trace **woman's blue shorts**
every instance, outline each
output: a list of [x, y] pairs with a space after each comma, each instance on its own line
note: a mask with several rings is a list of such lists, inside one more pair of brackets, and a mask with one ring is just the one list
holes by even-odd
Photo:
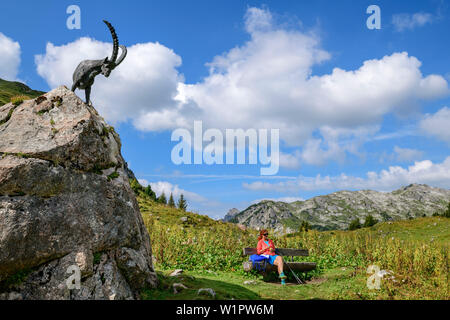
[[279, 255], [269, 255], [269, 262], [272, 266], [273, 265], [275, 260], [278, 256]]

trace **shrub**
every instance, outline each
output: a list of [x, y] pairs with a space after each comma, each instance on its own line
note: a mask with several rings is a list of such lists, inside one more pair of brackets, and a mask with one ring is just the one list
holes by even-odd
[[379, 222], [371, 215], [367, 215], [369, 216], [366, 216], [365, 223], [364, 221], [363, 227], [370, 227], [374, 225]]
[[302, 221], [300, 227], [299, 226], [299, 231], [301, 232], [305, 231], [306, 233], [309, 229], [310, 231], [310, 224], [306, 221]]
[[443, 217], [450, 218], [450, 202], [449, 202], [447, 210], [443, 213]]
[[355, 230], [361, 228], [361, 224], [358, 218], [357, 218], [353, 220], [352, 220], [348, 228], [348, 230]]

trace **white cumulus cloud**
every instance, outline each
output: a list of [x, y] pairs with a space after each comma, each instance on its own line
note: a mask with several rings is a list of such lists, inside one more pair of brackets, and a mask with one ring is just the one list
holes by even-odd
[[19, 43], [13, 40], [0, 32], [0, 78], [7, 80], [17, 80], [21, 59], [21, 48]]
[[300, 191], [327, 190], [338, 190], [347, 189], [351, 190], [368, 189], [383, 191], [390, 191], [400, 187], [414, 183], [428, 184], [437, 187], [446, 188], [450, 188], [450, 157], [448, 157], [441, 163], [434, 163], [429, 160], [417, 161], [412, 165], [406, 168], [399, 166], [392, 166], [379, 172], [368, 172], [365, 177], [360, 177], [350, 176], [343, 173], [337, 176], [326, 176], [322, 177], [320, 174], [314, 177], [306, 177], [300, 176], [295, 180], [283, 181], [275, 183], [265, 182], [260, 181], [252, 183], [244, 183], [243, 187], [249, 190], [260, 191], [271, 191], [297, 193]]
[[[236, 47], [216, 57], [208, 65], [211, 73], [200, 82], [195, 84], [179, 84], [180, 99], [194, 103], [199, 109], [208, 126], [218, 128], [280, 128], [280, 136], [288, 145], [301, 146], [310, 139], [313, 132], [321, 133], [322, 128], [328, 128], [338, 133], [335, 141], [341, 140], [340, 133], [344, 133], [346, 140], [350, 136], [357, 137], [362, 130], [369, 130], [380, 123], [385, 115], [391, 113], [407, 114], [424, 100], [439, 98], [449, 94], [447, 81], [440, 75], [423, 75], [420, 70], [422, 62], [404, 52], [391, 54], [378, 59], [366, 60], [357, 70], [344, 70], [336, 67], [330, 74], [318, 76], [312, 74], [313, 67], [330, 59], [331, 54], [320, 47], [320, 39], [313, 33], [284, 29], [275, 25], [269, 11], [252, 8], [246, 14], [246, 29], [252, 38], [243, 45]], [[325, 154], [322, 158], [330, 157]]]
[[444, 107], [434, 114], [429, 114], [425, 115], [424, 119], [420, 122], [420, 126], [423, 131], [427, 134], [434, 136], [446, 142], [450, 142], [450, 108]]
[[[136, 121], [150, 112], [158, 111], [164, 114], [174, 112], [178, 105], [174, 98], [177, 94], [178, 83], [184, 79], [176, 69], [181, 63], [181, 58], [170, 49], [158, 43], [145, 43], [129, 46], [127, 58], [113, 71], [108, 80], [101, 75], [97, 76], [92, 90], [91, 99], [96, 107], [107, 120], [113, 122], [126, 121], [130, 119]], [[46, 80], [50, 87], [65, 85], [70, 88], [72, 84], [72, 73], [81, 61], [87, 59], [103, 59], [111, 55], [112, 49], [112, 44], [102, 42], [89, 38], [80, 38], [74, 42], [58, 47], [49, 42], [46, 47], [46, 53], [35, 57], [38, 73]], [[169, 124], [162, 122], [152, 128], [152, 130], [165, 129], [164, 125], [172, 127], [178, 124], [170, 119]], [[84, 99], [84, 91], [77, 91], [78, 95]], [[166, 121], [171, 117], [166, 117]]]

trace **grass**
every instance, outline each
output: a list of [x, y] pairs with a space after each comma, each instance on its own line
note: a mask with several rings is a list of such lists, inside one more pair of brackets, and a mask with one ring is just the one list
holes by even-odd
[[[159, 300], [211, 300], [215, 299], [224, 300], [300, 300], [323, 299], [355, 300], [378, 299], [392, 299], [391, 291], [387, 287], [380, 290], [371, 290], [366, 287], [367, 275], [361, 272], [357, 272], [353, 269], [344, 267], [327, 270], [320, 276], [300, 285], [294, 281], [289, 281], [286, 286], [281, 286], [278, 281], [264, 281], [262, 277], [252, 277], [230, 272], [185, 271], [181, 276], [169, 277], [171, 271], [159, 270], [157, 272], [160, 283], [156, 290], [144, 290], [142, 299]], [[208, 296], [199, 296], [197, 291], [201, 288], [212, 288], [216, 294], [215, 298]], [[182, 283], [188, 288], [174, 293], [172, 285], [176, 283]], [[406, 295], [399, 298], [407, 299], [416, 297]], [[243, 283], [250, 280], [250, 284]]]
[[116, 171], [115, 171], [112, 173], [107, 177], [109, 181], [115, 179], [119, 177], [119, 173]]
[[[151, 294], [147, 292], [146, 298], [158, 299], [163, 297], [177, 299], [197, 299], [195, 290], [201, 287], [211, 287], [218, 292], [218, 298], [253, 299], [428, 299], [449, 299], [449, 273], [450, 219], [442, 217], [427, 217], [404, 221], [382, 222], [368, 228], [363, 228], [353, 231], [311, 231], [281, 236], [271, 236], [277, 247], [300, 248], [308, 248], [310, 255], [306, 257], [295, 257], [293, 261], [311, 261], [317, 263], [317, 269], [306, 274], [298, 274], [302, 279], [310, 281], [308, 285], [281, 287], [277, 283], [263, 282], [261, 276], [245, 273], [242, 269], [242, 263], [249, 258], [242, 256], [242, 247], [255, 247], [258, 231], [252, 229], [242, 230], [233, 224], [214, 220], [209, 217], [168, 207], [153, 201], [141, 193], [138, 197], [141, 212], [151, 238], [153, 255], [156, 260], [155, 265], [165, 282], [174, 280], [166, 277], [167, 272], [180, 268], [196, 279], [187, 279], [185, 284], [193, 290], [174, 295], [166, 284]], [[396, 280], [383, 280], [381, 290], [369, 290], [366, 285], [368, 277], [366, 270], [371, 265], [377, 265], [383, 270], [392, 270]], [[256, 279], [259, 284], [252, 286], [243, 285], [244, 280]], [[187, 222], [182, 222], [181, 217], [187, 217]], [[204, 269], [215, 273], [205, 273]]]

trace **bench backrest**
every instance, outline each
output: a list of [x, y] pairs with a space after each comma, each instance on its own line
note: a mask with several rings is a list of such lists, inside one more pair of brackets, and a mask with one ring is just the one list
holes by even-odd
[[[275, 253], [281, 256], [308, 256], [309, 254], [308, 250], [307, 249], [303, 249], [283, 248], [276, 248]], [[246, 255], [250, 255], [257, 254], [257, 249], [255, 248], [243, 248], [243, 254]]]

